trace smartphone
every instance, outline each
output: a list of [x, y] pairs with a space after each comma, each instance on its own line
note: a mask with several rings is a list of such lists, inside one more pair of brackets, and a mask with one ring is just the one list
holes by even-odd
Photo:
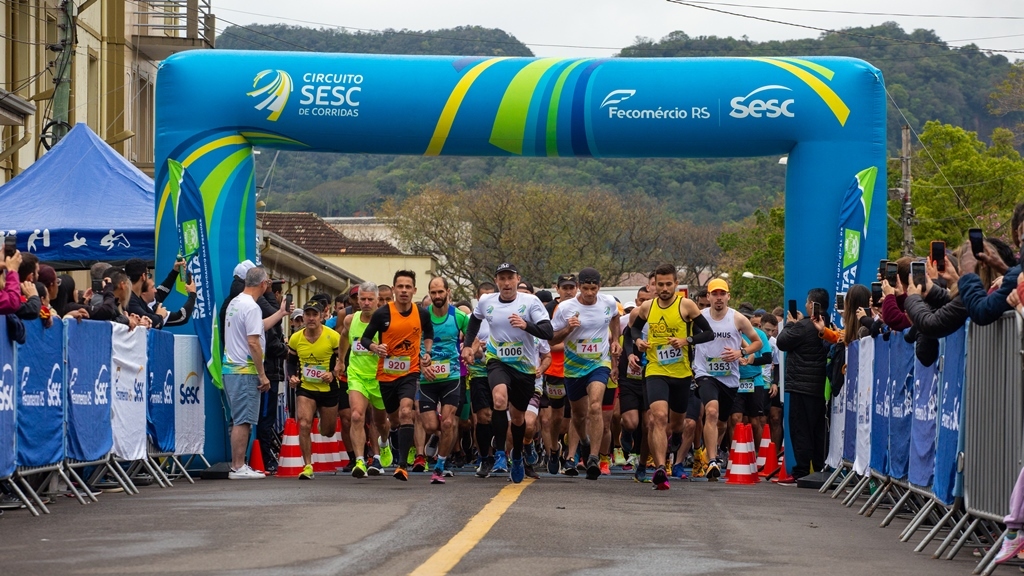
[[875, 282], [871, 284], [871, 293], [872, 305], [876, 307], [880, 306], [882, 298], [882, 287], [880, 282]]
[[797, 306], [797, 302], [794, 298], [788, 301], [788, 306], [789, 314], [794, 318], [798, 318]]
[[837, 293], [835, 299], [835, 310], [838, 312], [843, 312], [845, 307], [845, 301], [846, 293]]
[[938, 272], [945, 272], [945, 241], [933, 241], [931, 244], [931, 258], [934, 263]]
[[973, 228], [968, 231], [968, 233], [972, 254], [976, 255], [984, 252], [984, 239], [982, 230], [979, 228]]
[[291, 310], [292, 305], [293, 301], [293, 295], [290, 293], [285, 295], [286, 308], [287, 310]]
[[819, 319], [822, 317], [822, 313], [820, 304], [815, 301], [812, 305], [812, 314], [815, 319]]
[[863, 307], [864, 312], [867, 317], [871, 318], [873, 317], [873, 313], [870, 307]]
[[888, 259], [882, 259], [879, 264], [878, 275], [879, 280], [880, 280], [886, 277], [886, 271], [888, 263]]
[[192, 284], [193, 280], [193, 276], [191, 272], [190, 271], [186, 271], [186, 284]]
[[911, 273], [914, 284], [920, 287], [926, 285], [926, 270], [925, 263], [920, 261], [911, 262]]
[[15, 235], [9, 234], [4, 237], [4, 253], [6, 257], [13, 257], [17, 249], [16, 244], [17, 240]]
[[882, 277], [889, 283], [891, 287], [895, 287], [897, 283], [898, 267], [897, 262], [887, 262], [886, 264], [885, 275]]

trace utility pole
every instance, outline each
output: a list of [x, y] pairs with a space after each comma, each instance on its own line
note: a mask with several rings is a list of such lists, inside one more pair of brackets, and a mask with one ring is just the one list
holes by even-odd
[[901, 154], [902, 174], [902, 209], [900, 221], [903, 232], [903, 256], [912, 256], [915, 248], [912, 226], [915, 222], [915, 212], [911, 203], [911, 135], [909, 125], [903, 125], [902, 130], [902, 150]]
[[59, 54], [57, 59], [53, 107], [53, 127], [52, 140], [54, 144], [66, 135], [69, 130], [69, 115], [71, 84], [71, 66], [75, 47], [76, 19], [76, 8], [72, 0], [63, 0], [60, 5], [60, 22], [58, 26], [60, 37], [60, 42], [54, 49], [59, 49]]

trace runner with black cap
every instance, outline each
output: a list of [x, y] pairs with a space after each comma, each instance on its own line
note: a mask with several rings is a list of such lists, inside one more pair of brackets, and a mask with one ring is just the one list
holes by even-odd
[[296, 390], [296, 414], [299, 427], [299, 443], [304, 463], [299, 479], [313, 479], [311, 432], [314, 415], [319, 415], [319, 433], [327, 438], [335, 435], [338, 418], [338, 408], [342, 393], [339, 382], [343, 369], [337, 362], [337, 354], [341, 338], [337, 332], [324, 326], [321, 321], [323, 306], [319, 301], [310, 300], [303, 308], [304, 329], [293, 333], [288, 341], [289, 353], [287, 359], [290, 374], [289, 385]]
[[[496, 439], [505, 439], [509, 427], [508, 410], [511, 414], [511, 425], [513, 448], [510, 475], [513, 482], [520, 483], [525, 477], [523, 450], [525, 431], [525, 414], [533, 397], [536, 372], [535, 360], [537, 343], [534, 337], [549, 341], [553, 334], [549, 318], [537, 296], [516, 292], [520, 278], [516, 267], [509, 263], [502, 263], [496, 269], [495, 278], [499, 293], [482, 297], [474, 310], [466, 335], [466, 342], [473, 342], [483, 321], [487, 320], [490, 330], [486, 350], [488, 380], [491, 387], [493, 404], [492, 423]], [[474, 352], [471, 346], [464, 346], [462, 359], [469, 364], [473, 361]]]
[[[360, 340], [362, 346], [378, 356], [377, 376], [383, 401], [392, 429], [397, 439], [395, 461], [397, 465], [394, 475], [397, 480], [408, 481], [407, 455], [414, 442], [415, 415], [415, 398], [422, 369], [430, 369], [433, 329], [428, 310], [416, 306], [412, 301], [416, 291], [414, 271], [402, 270], [395, 273], [393, 281], [394, 300], [374, 312]], [[374, 338], [379, 335], [379, 343], [375, 343]]]
[[[656, 469], [652, 480], [656, 490], [669, 489], [669, 476], [665, 468], [668, 445], [667, 431], [671, 412], [673, 422], [678, 422], [679, 429], [672, 432], [681, 434], [693, 376], [687, 347], [714, 339], [714, 334], [695, 303], [677, 291], [678, 281], [676, 266], [664, 263], [654, 271], [657, 298], [641, 305], [631, 324], [632, 335], [637, 350], [647, 355], [645, 387], [650, 408], [648, 438], [649, 449]], [[644, 323], [649, 327], [647, 339], [643, 336]]]
[[619, 340], [620, 327], [618, 305], [613, 297], [600, 293], [601, 275], [596, 269], [588, 267], [579, 272], [579, 293], [577, 297], [560, 303], [551, 322], [554, 332], [551, 342], [565, 344], [565, 383], [567, 397], [572, 407], [572, 424], [580, 438], [582, 456], [586, 463], [587, 479], [596, 480], [601, 474], [597, 451], [604, 435], [603, 402], [610, 374], [612, 356], [618, 357], [621, 352]]

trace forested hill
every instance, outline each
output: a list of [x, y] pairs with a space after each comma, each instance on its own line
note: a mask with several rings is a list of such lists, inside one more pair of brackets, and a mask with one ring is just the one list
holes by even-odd
[[[759, 207], [771, 204], [784, 189], [784, 171], [775, 158], [727, 160], [661, 159], [616, 159], [430, 158], [282, 152], [268, 185], [267, 203], [270, 209], [309, 210], [325, 216], [371, 214], [386, 198], [407, 195], [429, 184], [468, 188], [495, 176], [548, 184], [599, 187], [624, 193], [642, 192], [659, 199], [681, 216], [702, 222], [721, 222], [742, 219]], [[868, 28], [857, 28], [805, 40], [754, 42], [744, 39], [690, 36], [678, 31], [658, 41], [641, 39], [620, 51], [622, 57], [825, 55], [842, 55], [863, 58], [882, 69], [890, 93], [916, 129], [933, 119], [975, 130], [986, 141], [993, 127], [1014, 125], [1022, 119], [989, 115], [988, 96], [1011, 69], [1006, 57], [987, 55], [973, 48], [950, 49], [930, 30], [906, 32], [894, 23]], [[238, 49], [400, 54], [436, 54], [494, 56], [533, 56], [531, 49], [504, 31], [475, 26], [432, 31], [387, 30], [380, 32], [349, 32], [331, 28], [318, 29], [283, 25], [230, 26], [217, 38], [217, 49]], [[890, 149], [896, 149], [901, 116], [889, 102]], [[273, 154], [260, 155], [256, 181], [263, 182]]]

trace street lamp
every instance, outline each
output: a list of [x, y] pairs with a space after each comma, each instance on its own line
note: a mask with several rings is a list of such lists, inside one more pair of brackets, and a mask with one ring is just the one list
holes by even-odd
[[784, 289], [784, 285], [780, 282], [770, 277], [759, 275], [754, 274], [748, 271], [742, 272], [742, 277], [748, 279], [761, 279], [769, 281], [774, 283], [780, 287]]

